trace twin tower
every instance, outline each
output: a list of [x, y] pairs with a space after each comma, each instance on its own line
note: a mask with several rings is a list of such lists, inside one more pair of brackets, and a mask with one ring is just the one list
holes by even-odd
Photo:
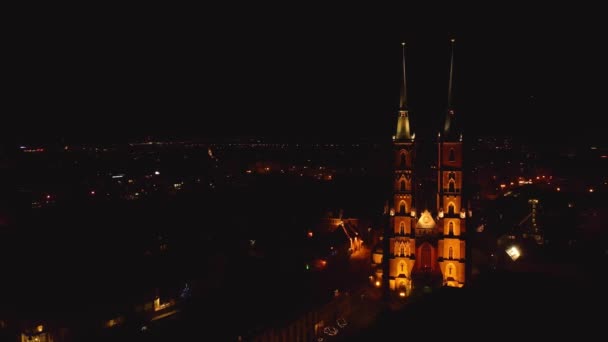
[[396, 133], [393, 139], [394, 161], [393, 198], [386, 211], [389, 216], [389, 226], [385, 233], [384, 248], [374, 251], [372, 263], [375, 271], [371, 278], [375, 285], [379, 287], [388, 282], [388, 287], [402, 297], [408, 296], [415, 287], [439, 285], [455, 287], [462, 287], [465, 283], [465, 254], [466, 246], [465, 237], [467, 212], [463, 205], [463, 158], [462, 135], [456, 124], [456, 115], [452, 105], [452, 87], [454, 64], [454, 40], [451, 40], [451, 54], [448, 90], [448, 102], [444, 124], [437, 136], [438, 159], [437, 169], [436, 208], [421, 208], [417, 213], [414, 201], [417, 183], [414, 168], [416, 160], [416, 151], [415, 136], [411, 130], [407, 100], [405, 57], [405, 43], [403, 43], [403, 81], [401, 90]]

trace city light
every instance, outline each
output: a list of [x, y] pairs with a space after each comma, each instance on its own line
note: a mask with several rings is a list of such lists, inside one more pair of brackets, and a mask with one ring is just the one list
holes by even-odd
[[521, 256], [521, 253], [519, 249], [515, 246], [512, 246], [506, 250], [506, 252], [514, 262], [516, 260]]
[[[164, 89], [130, 72], [128, 63], [114, 63], [110, 79], [138, 106], [135, 115], [106, 115], [121, 104], [103, 101], [106, 80], [91, 79], [72, 87], [96, 94], [72, 107], [93, 108], [98, 118], [80, 114], [78, 119], [48, 116], [48, 98], [75, 97], [64, 87], [37, 87], [23, 96], [36, 106], [18, 118], [23, 126], [11, 131], [0, 158], [7, 177], [0, 218], [0, 239], [6, 240], [8, 261], [30, 277], [15, 277], [15, 312], [0, 313], [0, 335], [24, 342], [42, 342], [82, 336], [100, 340], [152, 338], [191, 332], [199, 339], [224, 340], [327, 340], [403, 335], [406, 327], [434, 327], [426, 331], [447, 336], [474, 335], [475, 330], [455, 328], [474, 321], [521, 336], [531, 329], [547, 336], [569, 329], [587, 331], [594, 327], [590, 305], [601, 300], [603, 290], [594, 284], [606, 256], [604, 195], [608, 189], [608, 174], [601, 171], [608, 161], [608, 147], [583, 109], [564, 119], [546, 103], [585, 103], [597, 88], [572, 85], [570, 66], [589, 66], [593, 59], [579, 49], [588, 45], [585, 35], [539, 37], [526, 26], [520, 32], [487, 33], [487, 41], [501, 46], [500, 54], [482, 44], [467, 53], [466, 38], [461, 56], [451, 35], [418, 37], [412, 48], [434, 46], [406, 58], [406, 49], [376, 43], [372, 52], [384, 71], [345, 68], [352, 77], [335, 76], [336, 65], [353, 59], [333, 54], [361, 55], [346, 43], [343, 51], [322, 48], [336, 43], [331, 31], [322, 36], [321, 48], [306, 46], [309, 56], [291, 53], [273, 54], [285, 41], [262, 44], [253, 32], [239, 41], [214, 39], [210, 51], [228, 47], [239, 55], [238, 65], [276, 83], [275, 90], [245, 82], [258, 76], [234, 72], [234, 90], [219, 83], [213, 101], [233, 107], [218, 112], [208, 107], [189, 112], [203, 119], [200, 126], [185, 116], [192, 105], [184, 102], [184, 89], [172, 86], [172, 70], [155, 70]], [[503, 120], [489, 120], [477, 130], [459, 91], [513, 93], [523, 111], [504, 111]], [[172, 39], [155, 39], [156, 31], [105, 37], [102, 42], [154, 40], [159, 62], [139, 69], [180, 67], [189, 71], [207, 61], [176, 55]], [[357, 93], [342, 99], [333, 94], [361, 74], [378, 74], [367, 100], [367, 115], [345, 114], [343, 119], [323, 112], [346, 104], [359, 109]], [[541, 48], [567, 44], [572, 58], [551, 73], [562, 76], [558, 83], [539, 76], [527, 59], [555, 52]], [[303, 80], [288, 69], [303, 70], [293, 56], [305, 58], [309, 72], [323, 88], [304, 92], [291, 90]], [[124, 42], [99, 47], [93, 66], [110, 56], [124, 57]], [[213, 68], [221, 79], [235, 59], [216, 58]], [[503, 65], [520, 72], [517, 79], [487, 72]], [[427, 105], [427, 89], [439, 94], [441, 106]], [[483, 108], [502, 108], [500, 99], [485, 96]], [[542, 324], [546, 316], [561, 317], [569, 326]], [[162, 34], [189, 42], [192, 38], [163, 29]], [[542, 95], [557, 93], [568, 94], [568, 99], [545, 100]], [[34, 315], [20, 312], [32, 303], [43, 308]], [[432, 79], [417, 78], [416, 70], [434, 70]], [[149, 114], [158, 108], [170, 114], [158, 121]], [[529, 312], [515, 321], [507, 307]], [[581, 328], [567, 315], [572, 311], [582, 318]], [[84, 314], [61, 314], [69, 308], [86, 309]], [[139, 61], [151, 53], [145, 49], [130, 59]], [[430, 322], [428, 313], [438, 313], [447, 318]], [[273, 31], [289, 31], [286, 25], [269, 25]], [[281, 101], [282, 90], [298, 100]], [[421, 132], [422, 145], [414, 141], [414, 130]], [[402, 311], [411, 301], [417, 302], [410, 313]], [[481, 83], [467, 75], [488, 75]], [[389, 54], [403, 52], [402, 64]], [[134, 274], [133, 279], [111, 279], [123, 274]], [[573, 132], [585, 132], [580, 139], [569, 139]], [[461, 131], [473, 133], [465, 145]], [[133, 90], [146, 94], [142, 105]], [[35, 269], [24, 255], [40, 261]], [[514, 93], [521, 83], [535, 85]], [[444, 293], [460, 286], [465, 293]], [[70, 66], [71, 60], [55, 56], [61, 63]], [[127, 28], [142, 28], [130, 20]], [[259, 47], [251, 61], [251, 46]], [[77, 51], [81, 44], [64, 44]], [[535, 24], [548, 32], [548, 23]], [[74, 121], [81, 127], [65, 128]], [[583, 141], [598, 140], [596, 147]], [[54, 66], [65, 74], [65, 65]], [[159, 320], [175, 313], [173, 320]]]

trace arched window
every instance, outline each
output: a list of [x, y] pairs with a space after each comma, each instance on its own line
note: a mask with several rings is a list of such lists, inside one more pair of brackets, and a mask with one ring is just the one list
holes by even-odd
[[455, 208], [453, 203], [450, 203], [448, 207], [448, 214], [453, 215], [454, 215], [455, 211]]
[[450, 221], [449, 224], [449, 235], [454, 235], [454, 226], [453, 222]]
[[455, 192], [455, 184], [454, 180], [450, 180], [449, 182], [449, 186], [448, 191], [451, 192]]
[[405, 245], [404, 247], [403, 242], [400, 247], [400, 256], [405, 256]]
[[449, 160], [450, 162], [454, 162], [455, 160], [455, 152], [453, 148], [452, 147], [449, 151]]
[[399, 213], [401, 214], [405, 214], [406, 212], [406, 205], [405, 201], [401, 201], [399, 207]]
[[449, 251], [448, 256], [449, 259], [453, 259], [453, 248], [451, 247], [449, 247]]
[[400, 191], [406, 191], [406, 184], [405, 180], [401, 180], [400, 183]]
[[400, 167], [403, 168], [401, 169], [406, 168], [406, 153], [404, 152], [403, 151], [400, 155]]
[[402, 220], [402, 222], [400, 222], [399, 230], [400, 234], [405, 234], [405, 224]]

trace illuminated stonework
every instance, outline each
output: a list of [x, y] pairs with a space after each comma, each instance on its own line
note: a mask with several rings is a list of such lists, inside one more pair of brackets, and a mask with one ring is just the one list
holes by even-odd
[[21, 333], [20, 338], [20, 342], [51, 342], [55, 341], [53, 334], [48, 331], [44, 325], [38, 325]]
[[[465, 283], [466, 244], [465, 240], [467, 212], [463, 199], [463, 146], [462, 135], [458, 129], [455, 112], [451, 105], [452, 73], [453, 69], [451, 64], [448, 103], [445, 125], [437, 137], [438, 150], [436, 204], [435, 208], [423, 207], [414, 202], [416, 198], [422, 198], [416, 193], [417, 187], [414, 170], [416, 151], [414, 135], [411, 131], [405, 84], [405, 57], [403, 67], [403, 79], [400, 108], [398, 112], [397, 133], [393, 138], [393, 164], [394, 171], [392, 204], [390, 205], [389, 224], [387, 231], [388, 249], [383, 250], [383, 257], [388, 265], [384, 279], [388, 280], [388, 287], [399, 297], [408, 297], [414, 288], [435, 284], [434, 279], [440, 279], [443, 286], [462, 287]], [[369, 278], [379, 282], [381, 272], [377, 272]], [[375, 257], [375, 265], [379, 264], [380, 258]], [[420, 211], [416, 213], [416, 205]]]
[[466, 210], [463, 205], [463, 195], [462, 142], [459, 135], [457, 139], [450, 139], [450, 135], [444, 133], [438, 143], [438, 178], [437, 207], [446, 209], [438, 222], [442, 230], [438, 242], [438, 262], [444, 286], [461, 287], [465, 285], [465, 257], [466, 243], [464, 237], [466, 230]]

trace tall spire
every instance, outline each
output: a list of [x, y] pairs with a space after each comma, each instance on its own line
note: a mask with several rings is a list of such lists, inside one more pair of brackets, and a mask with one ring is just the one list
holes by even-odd
[[450, 63], [449, 77], [448, 98], [448, 110], [452, 109], [452, 95], [453, 77], [454, 57], [454, 48], [455, 38], [450, 40], [452, 48]]
[[453, 106], [452, 100], [454, 68], [454, 61], [455, 39], [450, 39], [451, 47], [451, 53], [449, 75], [448, 91], [447, 108], [444, 126], [443, 131], [444, 139], [458, 139], [459, 132], [456, 126], [455, 119], [455, 112]]
[[402, 70], [403, 82], [401, 86], [400, 100], [399, 113], [397, 125], [397, 130], [396, 134], [395, 139], [400, 140], [413, 140], [414, 136], [410, 130], [409, 115], [407, 105], [406, 73], [405, 56], [405, 42], [402, 42]]
[[401, 86], [400, 101], [400, 110], [407, 110], [407, 95], [406, 78], [406, 74], [405, 53], [405, 42], [402, 42], [402, 80], [403, 82]]

